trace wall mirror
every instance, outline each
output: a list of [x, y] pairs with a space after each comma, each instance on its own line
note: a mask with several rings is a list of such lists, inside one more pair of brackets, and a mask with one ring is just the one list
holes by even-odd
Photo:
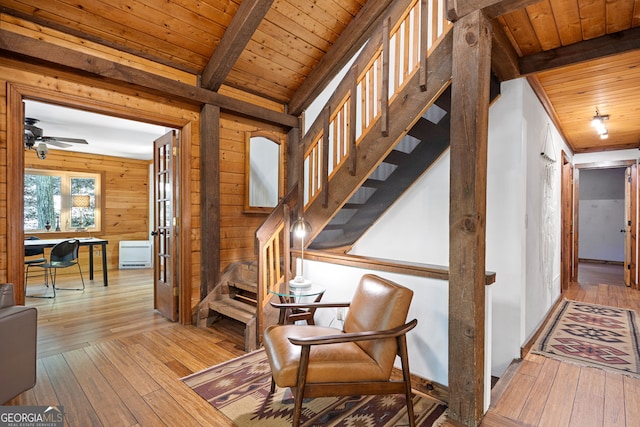
[[274, 133], [261, 131], [246, 132], [245, 137], [246, 184], [245, 189], [245, 212], [270, 212], [278, 203], [283, 194], [284, 188], [283, 165], [283, 136]]

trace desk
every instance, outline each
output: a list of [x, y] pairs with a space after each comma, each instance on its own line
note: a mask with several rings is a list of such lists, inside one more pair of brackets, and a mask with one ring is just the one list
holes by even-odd
[[[100, 245], [102, 254], [103, 280], [104, 286], [108, 286], [108, 270], [106, 252], [106, 246], [109, 240], [96, 238], [76, 238], [79, 242], [79, 246], [89, 246], [89, 252], [90, 280], [94, 280], [94, 271], [93, 248], [94, 245]], [[62, 238], [60, 239], [50, 239], [28, 240], [24, 240], [24, 246], [32, 248], [51, 248], [62, 241], [74, 239], [72, 238]]]
[[[285, 282], [278, 291], [272, 290], [268, 292], [278, 296], [281, 303], [299, 303], [301, 298], [306, 297], [315, 297], [314, 302], [319, 302], [323, 296], [325, 288], [315, 284], [310, 284], [309, 286], [295, 287], [291, 287]], [[314, 315], [317, 307], [311, 307], [309, 308], [285, 308], [280, 310], [279, 320], [279, 324], [283, 324], [294, 323], [299, 320], [305, 320], [309, 325], [314, 325]]]

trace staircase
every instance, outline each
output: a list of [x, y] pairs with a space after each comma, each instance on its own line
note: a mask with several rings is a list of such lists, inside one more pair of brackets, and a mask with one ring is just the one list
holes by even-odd
[[209, 327], [219, 320], [224, 317], [230, 318], [245, 324], [245, 351], [255, 350], [255, 335], [257, 296], [257, 263], [253, 262], [241, 262], [232, 264], [223, 275], [216, 287], [200, 302], [197, 312], [197, 326], [203, 328]]
[[449, 147], [450, 121], [450, 88], [445, 91], [383, 160], [356, 191], [350, 199], [321, 231], [309, 246], [312, 249], [334, 249], [339, 247], [348, 248], [414, 183], [442, 154]]
[[240, 266], [240, 273], [229, 271], [215, 289], [200, 305], [198, 324], [207, 324], [208, 314], [231, 317], [245, 323], [245, 347], [249, 350], [260, 346], [263, 328], [269, 323], [266, 312], [271, 292], [291, 278], [291, 243], [289, 229], [292, 211], [303, 214], [314, 230], [309, 238], [315, 249], [350, 245], [439, 157], [449, 144], [448, 116], [450, 97], [448, 89], [451, 78], [452, 43], [451, 25], [445, 20], [445, 12], [438, 1], [400, 0], [392, 3], [380, 28], [370, 39], [344, 80], [340, 83], [321, 114], [304, 136], [299, 147], [302, 157], [290, 160], [298, 164], [301, 172], [299, 184], [277, 206], [256, 233], [257, 251], [257, 289], [248, 285]]
[[[449, 86], [419, 119], [407, 133], [368, 177], [347, 202], [320, 232], [308, 247], [317, 250], [342, 248], [349, 249], [411, 185], [437, 161], [450, 145], [450, 122], [451, 94]], [[492, 75], [490, 90], [491, 101], [495, 100], [500, 92], [500, 82], [496, 76]]]

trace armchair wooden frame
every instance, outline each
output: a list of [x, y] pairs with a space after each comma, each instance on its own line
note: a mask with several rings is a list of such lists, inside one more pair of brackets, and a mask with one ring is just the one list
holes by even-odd
[[[412, 398], [411, 382], [406, 339], [406, 334], [417, 325], [417, 318], [413, 320], [395, 328], [378, 331], [367, 331], [301, 338], [288, 338], [293, 345], [301, 346], [301, 354], [297, 376], [297, 386], [291, 388], [294, 395], [294, 409], [292, 426], [296, 427], [300, 425], [303, 400], [307, 398], [335, 396], [396, 394], [404, 394], [406, 399], [408, 420], [411, 427], [415, 427], [415, 419]], [[307, 374], [312, 346], [350, 342], [357, 342], [395, 338], [397, 345], [397, 354], [400, 358], [402, 370], [402, 380], [389, 378], [385, 381], [331, 382], [313, 383], [307, 381]], [[308, 309], [350, 307], [350, 303], [281, 303], [271, 302], [272, 306], [279, 309], [282, 313], [287, 310], [298, 309]], [[275, 392], [276, 383], [272, 375], [271, 386], [271, 393]]]

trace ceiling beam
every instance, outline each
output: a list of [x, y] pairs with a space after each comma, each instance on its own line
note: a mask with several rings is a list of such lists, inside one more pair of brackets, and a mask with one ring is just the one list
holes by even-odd
[[236, 62], [244, 50], [259, 25], [266, 15], [274, 0], [243, 0], [238, 9], [202, 73], [201, 82], [202, 87], [210, 90], [217, 91], [223, 83]]
[[501, 24], [497, 20], [493, 20], [492, 25], [493, 33], [491, 55], [492, 70], [497, 76], [500, 81], [505, 81], [520, 77], [520, 71], [519, 56], [513, 47]]
[[547, 51], [520, 58], [520, 71], [522, 75], [527, 75], [575, 64], [612, 55], [620, 54], [640, 49], [640, 27], [630, 29], [610, 34]]
[[392, 0], [377, 0], [373, 1], [367, 1], [355, 17], [345, 29], [333, 45], [314, 67], [312, 71], [293, 95], [288, 105], [288, 110], [290, 114], [297, 116], [317, 97], [330, 81], [348, 62], [369, 37], [375, 27], [375, 25], [392, 2]]
[[537, 3], [541, 0], [447, 0], [447, 16], [450, 21], [454, 22], [471, 12], [477, 10], [483, 10], [484, 14], [490, 19], [492, 19], [523, 8], [531, 4]]
[[0, 50], [32, 58], [38, 62], [46, 62], [49, 66], [86, 73], [125, 84], [129, 84], [141, 87], [164, 96], [195, 104], [210, 104], [219, 106], [222, 110], [254, 118], [266, 122], [291, 128], [299, 125], [298, 118], [290, 115], [216, 93], [212, 91], [160, 76], [122, 64], [21, 35], [5, 30], [0, 30]]

